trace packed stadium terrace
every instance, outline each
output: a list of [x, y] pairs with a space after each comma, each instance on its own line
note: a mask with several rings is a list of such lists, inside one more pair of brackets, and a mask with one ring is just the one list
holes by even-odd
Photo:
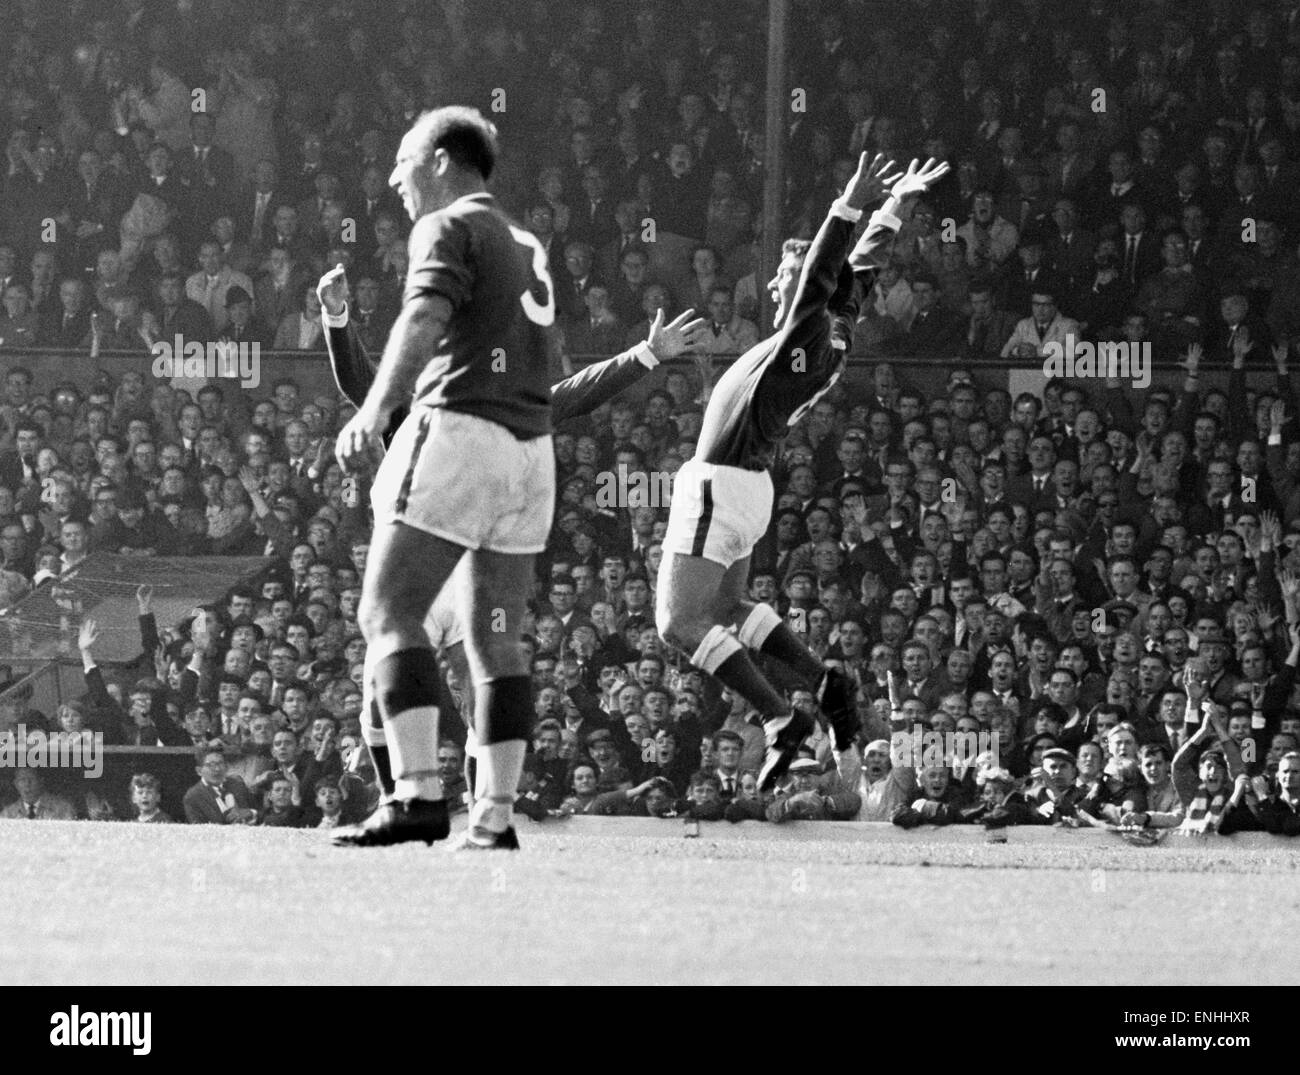
[[[343, 481], [330, 446], [350, 407], [275, 373], [276, 353], [323, 349], [315, 282], [328, 265], [348, 267], [353, 324], [377, 353], [400, 304], [409, 223], [386, 184], [397, 139], [423, 107], [454, 101], [489, 111], [503, 138], [496, 193], [547, 247], [569, 367], [640, 341], [656, 308], [707, 312], [712, 337], [694, 363], [675, 365], [555, 436], [561, 491], [550, 550], [541, 560], [530, 628], [537, 723], [518, 808], [538, 819], [571, 812], [713, 819], [1105, 824], [1158, 829], [1298, 831], [1300, 712], [1293, 687], [1300, 648], [1300, 407], [1289, 372], [1299, 334], [1300, 2], [795, 2], [783, 234], [761, 236], [765, 3], [326, 2], [0, 3], [1, 190], [0, 599], [7, 608], [99, 551], [139, 556], [266, 555], [275, 564], [255, 589], [231, 591], [195, 624], [159, 624], [141, 591], [142, 659], [99, 667], [94, 624], [80, 628], [86, 695], [42, 714], [12, 692], [0, 699], [4, 732], [102, 733], [105, 743], [194, 747], [202, 781], [226, 790], [174, 820], [325, 826], [365, 815], [376, 796], [359, 736], [362, 642], [355, 617], [367, 546], [366, 489]], [[759, 338], [758, 244], [812, 234], [864, 150], [955, 165], [900, 233], [855, 329], [853, 373], [793, 429], [778, 465], [775, 518], [753, 559], [752, 597], [774, 604], [818, 656], [858, 682], [862, 779], [843, 776], [820, 725], [777, 797], [754, 791], [764, 740], [754, 713], [662, 645], [652, 614], [667, 502], [608, 495], [610, 473], [670, 475], [689, 457], [714, 369]], [[1008, 392], [1008, 369], [1033, 370], [1068, 335], [1083, 343], [1147, 344], [1169, 387], [1039, 378], [1037, 391]], [[174, 336], [261, 344], [267, 375], [255, 391], [228, 380], [182, 387], [154, 376], [147, 351]], [[142, 769], [123, 811], [101, 794], [55, 795], [30, 768], [0, 789], [6, 816], [162, 819], [156, 778]], [[445, 786], [459, 798], [466, 684], [451, 675], [443, 709]], [[817, 711], [807, 683], [783, 682], [795, 706]]]

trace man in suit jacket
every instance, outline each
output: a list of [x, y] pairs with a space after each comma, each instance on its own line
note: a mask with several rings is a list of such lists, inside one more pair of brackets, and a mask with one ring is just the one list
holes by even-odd
[[556, 279], [556, 304], [562, 316], [569, 322], [574, 323], [584, 320], [587, 316], [585, 297], [588, 289], [597, 282], [593, 266], [593, 251], [591, 245], [581, 242], [569, 242], [564, 249], [565, 269]]
[[[368, 229], [372, 227], [377, 216], [384, 212], [399, 217], [403, 210], [399, 199], [387, 184], [387, 172], [375, 163], [363, 168], [358, 186], [354, 191], [350, 200], [356, 207], [358, 214], [358, 223], [363, 225]], [[365, 218], [363, 223], [361, 217]]]
[[223, 747], [205, 745], [198, 748], [195, 753], [198, 782], [185, 793], [183, 803], [186, 820], [192, 824], [250, 824], [256, 822], [257, 812], [252, 806], [252, 797], [246, 785], [238, 777], [228, 777], [228, 764]]
[[637, 322], [642, 316], [642, 302], [646, 288], [650, 285], [649, 266], [649, 256], [644, 247], [637, 244], [624, 249], [611, 276], [601, 278], [612, 280], [610, 295], [610, 308], [625, 325]]
[[1219, 315], [1206, 337], [1205, 345], [1206, 358], [1232, 361], [1238, 341], [1243, 339], [1249, 342], [1254, 361], [1263, 361], [1272, 346], [1272, 334], [1267, 323], [1252, 310], [1245, 287], [1238, 281], [1229, 281], [1220, 292]]
[[970, 286], [968, 294], [971, 312], [966, 324], [965, 338], [961, 353], [964, 360], [998, 356], [1003, 346], [1016, 328], [1017, 318], [1008, 312], [997, 307], [992, 286], [986, 281], [974, 281]]
[[1031, 519], [1037, 512], [1044, 510], [1055, 511], [1057, 490], [1053, 475], [1056, 458], [1055, 447], [1051, 438], [1043, 434], [1037, 434], [1031, 440], [1026, 451], [1030, 466], [1030, 473], [1014, 477], [1007, 484], [1007, 494], [1009, 499], [1029, 506]]
[[[624, 200], [617, 203], [614, 211], [615, 233], [599, 250], [595, 265], [597, 275], [606, 280], [613, 280], [619, 276], [624, 256], [630, 250], [640, 250], [649, 262], [649, 256], [642, 239], [642, 222], [643, 216], [640, 205], [634, 200]], [[538, 240], [545, 239], [540, 234]]]
[[35, 769], [21, 768], [15, 771], [12, 783], [19, 796], [18, 800], [6, 807], [0, 814], [4, 818], [22, 818], [34, 820], [75, 820], [75, 811], [71, 803], [61, 796], [44, 791], [39, 773]]
[[931, 710], [938, 708], [943, 694], [943, 686], [942, 677], [934, 672], [932, 657], [927, 644], [914, 639], [907, 642], [902, 646], [901, 659], [905, 678], [904, 697], [911, 695], [921, 700]]
[[306, 264], [310, 259], [313, 252], [312, 244], [301, 225], [298, 208], [294, 205], [289, 203], [282, 203], [274, 207], [272, 220], [263, 249], [268, 249], [278, 246], [285, 248], [289, 253], [291, 260], [297, 264]]
[[1140, 186], [1132, 156], [1127, 149], [1117, 148], [1111, 152], [1107, 172], [1095, 179], [1093, 194], [1086, 204], [1091, 208], [1093, 215], [1091, 222], [1095, 230], [1100, 230], [1119, 221], [1125, 208], [1130, 205], [1138, 205], [1146, 211], [1151, 202], [1150, 194]]
[[327, 246], [334, 238], [328, 233], [333, 219], [330, 208], [331, 203], [338, 203], [340, 208], [344, 207], [344, 202], [341, 182], [333, 172], [321, 172], [315, 177], [313, 194], [299, 201], [297, 206], [300, 225], [299, 229], [314, 247]]
[[1044, 235], [1035, 228], [1022, 234], [1021, 244], [1017, 252], [1019, 265], [1009, 263], [1002, 306], [1017, 319], [1031, 314], [1030, 298], [1035, 291], [1046, 288], [1055, 293], [1064, 293], [1060, 283], [1047, 265], [1046, 260]]
[[253, 253], [249, 244], [237, 238], [234, 217], [227, 214], [218, 217], [213, 221], [209, 232], [220, 244], [224, 263], [234, 271], [247, 275], [255, 271]]
[[1058, 127], [1056, 137], [1057, 151], [1047, 155], [1044, 166], [1049, 188], [1063, 197], [1073, 199], [1086, 192], [1091, 183], [1096, 164], [1095, 159], [1084, 150], [1079, 124], [1073, 120], [1068, 120]]
[[316, 787], [322, 782], [336, 781], [342, 773], [342, 762], [337, 752], [323, 752], [323, 760], [314, 753], [305, 749], [294, 732], [286, 727], [274, 733], [271, 752], [275, 767], [260, 774], [255, 790], [269, 789], [270, 782], [281, 775], [297, 784], [300, 804], [307, 806], [314, 800]]
[[1260, 145], [1260, 187], [1262, 197], [1273, 205], [1280, 214], [1284, 225], [1294, 225], [1296, 218], [1296, 211], [1290, 200], [1294, 191], [1300, 183], [1300, 165], [1286, 160], [1286, 147], [1281, 137], [1274, 135], [1266, 138]]
[[607, 195], [607, 184], [604, 171], [598, 164], [588, 164], [582, 168], [581, 182], [582, 196], [576, 199], [572, 209], [568, 234], [571, 239], [585, 241], [595, 249], [599, 250], [620, 234], [621, 229], [614, 219], [613, 208]]
[[200, 246], [198, 258], [200, 265], [200, 271], [191, 275], [186, 282], [186, 296], [204, 307], [212, 318], [215, 328], [219, 331], [224, 329], [228, 320], [227, 298], [230, 291], [237, 287], [251, 296], [254, 289], [252, 282], [245, 274], [233, 271], [223, 260], [220, 245], [215, 239], [209, 239]]
[[309, 283], [308, 275], [293, 259], [287, 247], [271, 247], [267, 256], [268, 270], [258, 278], [254, 291], [256, 307], [260, 316], [269, 325], [279, 325], [286, 316], [296, 312], [301, 308], [302, 296]]
[[191, 205], [202, 209], [201, 220], [206, 224], [219, 212], [223, 211], [226, 203], [234, 192], [234, 160], [229, 152], [213, 145], [215, 122], [210, 113], [192, 113], [190, 120], [190, 145], [179, 152], [176, 166], [181, 182], [189, 189]]
[[87, 269], [94, 265], [99, 250], [107, 246], [117, 247], [119, 222], [129, 206], [128, 196], [115, 176], [106, 171], [101, 157], [94, 149], [87, 149], [80, 154], [77, 165], [78, 178], [70, 182], [68, 211], [72, 218], [76, 241], [77, 264]]
[[256, 255], [260, 255], [266, 248], [273, 231], [274, 211], [284, 200], [283, 193], [279, 188], [279, 179], [275, 161], [264, 159], [258, 162], [254, 169], [252, 182], [246, 185], [232, 200], [231, 212], [235, 220], [238, 234], [245, 239]]
[[1094, 236], [1078, 226], [1078, 210], [1074, 201], [1068, 198], [1058, 198], [1054, 205], [1052, 219], [1055, 226], [1054, 233], [1047, 239], [1046, 256], [1047, 264], [1057, 276], [1063, 280], [1067, 291], [1073, 291], [1084, 281], [1091, 277], [1093, 270]]
[[237, 344], [248, 343], [270, 348], [273, 337], [269, 330], [262, 321], [253, 315], [253, 298], [243, 287], [235, 286], [228, 290], [226, 298], [227, 323], [218, 335], [218, 339]]
[[1131, 294], [1135, 294], [1142, 282], [1162, 268], [1161, 242], [1159, 238], [1147, 225], [1147, 213], [1141, 205], [1135, 202], [1129, 202], [1124, 205], [1120, 217], [1122, 229], [1117, 239], [1117, 254], [1120, 265], [1121, 279]]
[[1003, 347], [1001, 357], [1046, 357], [1045, 347], [1050, 344], [1057, 344], [1065, 349], [1067, 337], [1080, 338], [1079, 322], [1059, 314], [1055, 292], [1050, 290], [1035, 291], [1031, 298], [1031, 316], [1018, 322], [1014, 331]]
[[146, 194], [159, 199], [170, 209], [178, 214], [189, 208], [188, 191], [175, 171], [174, 158], [171, 150], [166, 144], [158, 143], [151, 147], [146, 157], [147, 172], [139, 181], [135, 194]]
[[86, 284], [81, 280], [71, 276], [60, 281], [58, 288], [58, 302], [47, 318], [41, 330], [41, 343], [46, 346], [67, 347], [77, 347], [90, 330], [90, 306]]
[[619, 352], [625, 333], [625, 327], [609, 308], [609, 290], [603, 283], [595, 282], [588, 287], [583, 297], [586, 310], [586, 317], [572, 320], [565, 330], [566, 347], [569, 354], [593, 354], [605, 356]]
[[157, 337], [170, 343], [178, 333], [187, 339], [206, 343], [214, 338], [214, 329], [211, 317], [205, 307], [185, 296], [183, 277], [175, 273], [166, 273], [160, 279], [157, 286], [158, 304], [152, 309], [157, 323]]
[[1209, 533], [1220, 533], [1226, 526], [1231, 526], [1239, 515], [1252, 510], [1242, 502], [1239, 491], [1234, 489], [1234, 468], [1227, 460], [1212, 459], [1205, 470], [1207, 487], [1197, 500], [1183, 508], [1185, 524], [1189, 533], [1196, 537]]
[[40, 331], [37, 311], [32, 307], [29, 286], [23, 282], [15, 281], [7, 286], [0, 295], [0, 347], [13, 349], [37, 346]]
[[893, 341], [892, 348], [901, 355], [924, 355], [955, 356], [961, 345], [961, 321], [958, 315], [942, 306], [938, 301], [938, 280], [932, 273], [920, 273], [913, 279], [912, 288], [915, 314], [908, 330]]
[[760, 336], [756, 326], [751, 322], [735, 314], [731, 290], [725, 287], [713, 287], [708, 299], [709, 322], [704, 333], [699, 353], [713, 355], [740, 355], [747, 351], [759, 341]]
[[[350, 317], [367, 349], [378, 353], [382, 352], [395, 319], [395, 311], [383, 303], [380, 284], [375, 277], [362, 273], [357, 279], [354, 305], [350, 310]], [[315, 319], [320, 320], [318, 312]]]

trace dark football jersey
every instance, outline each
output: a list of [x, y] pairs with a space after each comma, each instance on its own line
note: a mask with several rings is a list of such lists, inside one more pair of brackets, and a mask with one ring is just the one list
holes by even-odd
[[533, 235], [511, 221], [488, 193], [467, 196], [417, 221], [409, 238], [410, 261], [403, 302], [438, 294], [450, 302], [453, 312], [445, 335], [416, 381], [413, 405], [442, 408], [478, 416], [505, 427], [522, 440], [551, 433], [550, 385], [548, 378], [548, 328], [555, 321], [555, 296], [542, 246]]
[[897, 230], [898, 222], [890, 216], [887, 223], [875, 216], [846, 265], [855, 224], [832, 209], [808, 250], [790, 315], [781, 329], [743, 354], [719, 379], [708, 401], [695, 457], [704, 462], [760, 471], [770, 467], [781, 440], [814, 402], [832, 386], [843, 371], [859, 308], [872, 282], [872, 271]]

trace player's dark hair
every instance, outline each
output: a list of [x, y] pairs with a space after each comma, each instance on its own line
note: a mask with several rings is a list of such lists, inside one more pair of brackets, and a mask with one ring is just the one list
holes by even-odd
[[421, 131], [424, 153], [429, 156], [438, 149], [443, 149], [458, 166], [471, 168], [479, 173], [485, 181], [492, 177], [498, 152], [496, 127], [476, 109], [460, 106], [448, 106], [422, 114], [415, 127]]

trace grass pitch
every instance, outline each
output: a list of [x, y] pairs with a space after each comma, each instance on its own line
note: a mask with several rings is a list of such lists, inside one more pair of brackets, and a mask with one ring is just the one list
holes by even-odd
[[891, 827], [824, 823], [705, 825], [694, 840], [676, 822], [581, 818], [542, 826], [523, 821], [520, 854], [453, 855], [443, 844], [367, 851], [332, 848], [324, 832], [271, 829], [0, 821], [0, 984], [463, 984], [467, 983], [970, 984], [1295, 984], [1300, 979], [1295, 918], [1300, 908], [1300, 843], [1241, 836], [1134, 848], [1107, 834], [1013, 830], [1008, 844], [988, 843], [983, 831], [902, 832]]

